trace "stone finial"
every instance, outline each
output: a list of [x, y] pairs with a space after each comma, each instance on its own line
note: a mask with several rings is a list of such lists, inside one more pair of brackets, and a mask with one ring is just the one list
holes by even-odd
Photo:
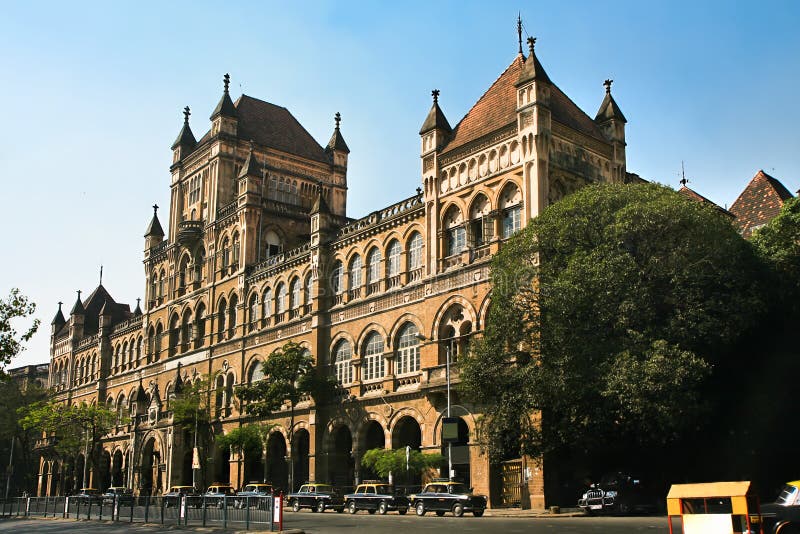
[[535, 44], [537, 39], [536, 37], [529, 37], [527, 40], [529, 46], [529, 50], [531, 55], [534, 53]]
[[154, 204], [152, 207], [154, 211], [154, 216], [158, 215], [157, 214], [157, 211], [159, 207], [157, 204]]
[[191, 113], [190, 110], [189, 106], [186, 106], [183, 111], [184, 117], [184, 123], [188, 125], [189, 121], [189, 117]]
[[436, 103], [438, 103], [438, 98], [441, 90], [435, 89], [431, 92], [433, 98], [433, 102]]
[[337, 129], [337, 131], [340, 127], [341, 118], [341, 114], [338, 112], [336, 112], [335, 115], [335, 129]]
[[229, 91], [230, 77], [228, 73], [226, 73], [223, 78], [224, 80], [224, 93], [228, 93]]
[[611, 92], [611, 86], [613, 82], [613, 80], [611, 79], [606, 79], [603, 83], [604, 87], [605, 85], [606, 94], [610, 94]]
[[518, 12], [517, 28], [518, 38], [519, 47], [518, 52], [520, 55], [523, 54], [522, 43], [522, 28], [521, 13]]

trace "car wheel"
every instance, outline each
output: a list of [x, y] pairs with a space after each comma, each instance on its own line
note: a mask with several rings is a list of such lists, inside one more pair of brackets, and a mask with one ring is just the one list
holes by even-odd
[[452, 507], [452, 512], [455, 517], [462, 517], [464, 513], [464, 509], [462, 504], [458, 503], [457, 503]]
[[295, 512], [299, 512], [300, 510], [300, 504], [298, 500], [293, 500], [292, 505], [292, 510]]
[[381, 501], [378, 505], [378, 509], [377, 510], [380, 515], [384, 515], [386, 514], [388, 510], [388, 506], [386, 502], [385, 501]]
[[348, 508], [348, 512], [351, 514], [355, 514], [357, 513], [357, 509], [355, 501], [350, 501], [347, 506]]
[[408, 511], [407, 508], [402, 508], [402, 507], [398, 509], [399, 516], [400, 515], [406, 515], [407, 511]]
[[476, 517], [482, 517], [484, 514], [484, 510], [479, 510], [475, 509], [477, 510], [473, 510], [473, 515]]
[[441, 517], [445, 515], [445, 512], [441, 510], [438, 510], [435, 512], [438, 517]]
[[416, 504], [415, 508], [417, 516], [424, 516], [426, 512], [425, 508], [424, 503], [420, 501]]
[[325, 511], [326, 507], [326, 505], [324, 501], [321, 500], [317, 502], [316, 511], [320, 513], [322, 513]]

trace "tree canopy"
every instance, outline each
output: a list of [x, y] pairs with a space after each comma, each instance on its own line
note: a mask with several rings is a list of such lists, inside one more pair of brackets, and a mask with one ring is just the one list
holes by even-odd
[[425, 454], [417, 450], [410, 450], [407, 459], [405, 448], [395, 449], [375, 448], [365, 452], [361, 460], [362, 465], [370, 469], [382, 479], [388, 478], [390, 473], [401, 478], [405, 476], [407, 465], [409, 473], [420, 474], [426, 471], [440, 466], [444, 458], [440, 453]]
[[28, 328], [20, 334], [14, 326], [16, 321], [32, 316], [36, 308], [35, 303], [29, 301], [27, 297], [22, 294], [19, 289], [13, 288], [6, 299], [0, 299], [0, 373], [23, 348], [23, 343], [29, 340], [37, 330], [40, 323], [39, 319], [34, 319]]
[[504, 245], [492, 261], [492, 300], [483, 338], [473, 343], [469, 354], [460, 363], [463, 390], [488, 407], [480, 425], [481, 440], [494, 460], [526, 454], [538, 455], [564, 447], [587, 451], [601, 443], [665, 444], [691, 426], [704, 411], [702, 388], [717, 367], [725, 364], [724, 355], [742, 332], [752, 327], [765, 308], [761, 284], [761, 265], [749, 244], [738, 235], [725, 215], [712, 207], [693, 201], [661, 185], [591, 185], [547, 208]]
[[755, 232], [752, 241], [758, 252], [771, 264], [779, 278], [778, 287], [787, 299], [795, 300], [800, 292], [800, 198], [796, 197], [787, 201], [778, 216], [773, 219], [770, 223]]

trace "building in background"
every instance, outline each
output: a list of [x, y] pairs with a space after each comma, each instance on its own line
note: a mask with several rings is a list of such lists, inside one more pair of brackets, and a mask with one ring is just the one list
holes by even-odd
[[736, 218], [734, 224], [746, 240], [751, 237], [754, 232], [768, 223], [779, 214], [785, 202], [794, 197], [780, 181], [761, 170], [759, 170], [735, 201], [730, 208], [730, 212], [734, 214]]

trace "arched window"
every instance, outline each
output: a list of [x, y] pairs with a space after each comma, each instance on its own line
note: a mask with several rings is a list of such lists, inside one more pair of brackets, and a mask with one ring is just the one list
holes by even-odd
[[306, 277], [305, 282], [304, 292], [305, 312], [306, 314], [311, 313], [312, 309], [313, 297], [313, 279], [311, 273]]
[[466, 247], [466, 231], [463, 224], [463, 217], [461, 211], [455, 206], [451, 206], [444, 219], [444, 226], [446, 230], [447, 241], [446, 244], [446, 252], [447, 256], [452, 256], [461, 253]]
[[521, 212], [522, 196], [518, 187], [514, 184], [508, 184], [502, 191], [499, 202], [499, 208], [502, 214], [502, 236], [505, 240], [521, 229]]
[[384, 347], [384, 342], [382, 336], [376, 332], [372, 332], [366, 339], [364, 343], [364, 354], [363, 374], [362, 376], [363, 380], [370, 380], [382, 378], [385, 370], [383, 353]]
[[201, 245], [198, 249], [194, 257], [194, 272], [193, 281], [197, 283], [201, 283], [203, 276], [203, 268], [205, 261], [205, 250]]
[[170, 320], [169, 327], [169, 335], [168, 356], [174, 356], [177, 352], [178, 348], [179, 334], [179, 318], [177, 314], [173, 314]]
[[193, 335], [192, 328], [192, 315], [191, 310], [187, 309], [184, 313], [181, 321], [180, 338], [180, 351], [185, 352], [191, 349], [190, 341]]
[[377, 247], [373, 247], [369, 252], [367, 256], [367, 262], [368, 266], [367, 273], [367, 294], [372, 294], [378, 292], [380, 288], [381, 271], [380, 266], [382, 258], [381, 252]]
[[128, 354], [129, 350], [127, 341], [125, 341], [122, 346], [120, 354], [120, 365], [122, 370], [128, 369], [129, 364], [127, 360], [128, 358]]
[[184, 290], [189, 282], [188, 276], [189, 270], [189, 255], [184, 255], [181, 259], [178, 276], [178, 290]]
[[282, 247], [281, 241], [278, 235], [272, 230], [268, 230], [265, 234], [264, 238], [265, 258], [276, 256], [281, 253]]
[[257, 328], [258, 318], [258, 311], [259, 307], [258, 294], [255, 293], [250, 296], [250, 302], [248, 307], [249, 313], [249, 331], [253, 331]]
[[350, 344], [347, 340], [341, 340], [335, 346], [333, 354], [334, 365], [336, 377], [339, 383], [343, 385], [350, 384], [353, 380], [352, 353], [352, 348]]
[[336, 261], [331, 272], [331, 288], [334, 295], [334, 303], [337, 304], [342, 302], [341, 296], [344, 290], [343, 266], [341, 261]]
[[237, 316], [238, 298], [235, 294], [231, 296], [229, 304], [229, 310], [228, 329], [228, 339], [234, 338], [237, 324]]
[[488, 243], [492, 236], [492, 220], [489, 215], [491, 210], [488, 200], [484, 195], [478, 195], [472, 205], [470, 212], [470, 241], [473, 247], [480, 247]]
[[205, 305], [201, 302], [198, 306], [195, 316], [196, 331], [195, 336], [195, 347], [197, 348], [201, 347], [205, 344], [206, 328], [206, 314]]
[[262, 328], [268, 326], [269, 326], [273, 307], [273, 301], [272, 292], [271, 288], [266, 288], [263, 294], [262, 303]]
[[158, 285], [158, 298], [160, 299], [165, 296], [166, 287], [166, 272], [162, 269], [160, 273]]
[[418, 371], [420, 366], [418, 330], [415, 324], [409, 322], [402, 326], [398, 335], [396, 362], [396, 371], [398, 375], [410, 373]]
[[136, 350], [136, 364], [137, 368], [140, 364], [141, 366], [142, 351], [143, 343], [143, 339], [140, 335], [137, 339]]
[[153, 360], [158, 361], [160, 357], [160, 353], [162, 349], [163, 327], [159, 321], [156, 327], [154, 346], [154, 353]]
[[120, 354], [121, 356], [121, 346], [117, 345], [114, 350], [113, 367], [113, 371], [118, 373], [121, 369]]
[[287, 292], [286, 285], [281, 282], [278, 286], [276, 292], [276, 313], [278, 316], [276, 322], [283, 319], [281, 316], [286, 310], [287, 300]]
[[291, 283], [290, 290], [290, 310], [299, 310], [302, 303], [302, 286], [301, 281], [299, 277], [295, 277]]
[[423, 257], [422, 255], [423, 239], [419, 232], [414, 232], [408, 242], [408, 266], [410, 274], [410, 281], [414, 281], [420, 279], [422, 275], [421, 270], [423, 266]]
[[219, 341], [223, 341], [225, 338], [227, 310], [226, 302], [224, 298], [219, 301], [217, 316], [217, 332]]
[[387, 271], [389, 286], [390, 288], [400, 286], [401, 256], [401, 246], [398, 240], [392, 240], [387, 247]]
[[229, 240], [226, 236], [222, 242], [220, 247], [221, 259], [221, 271], [223, 276], [227, 274], [227, 270], [230, 264], [230, 245]]
[[237, 270], [240, 259], [240, 242], [239, 233], [237, 232], [233, 234], [232, 245], [232, 260], [233, 268]]
[[257, 359], [251, 366], [249, 376], [249, 382], [251, 383], [256, 382], [262, 380], [265, 376], [263, 370], [263, 362]]
[[349, 268], [349, 295], [350, 299], [361, 297], [362, 273], [362, 263], [360, 255], [356, 254], [351, 260]]

